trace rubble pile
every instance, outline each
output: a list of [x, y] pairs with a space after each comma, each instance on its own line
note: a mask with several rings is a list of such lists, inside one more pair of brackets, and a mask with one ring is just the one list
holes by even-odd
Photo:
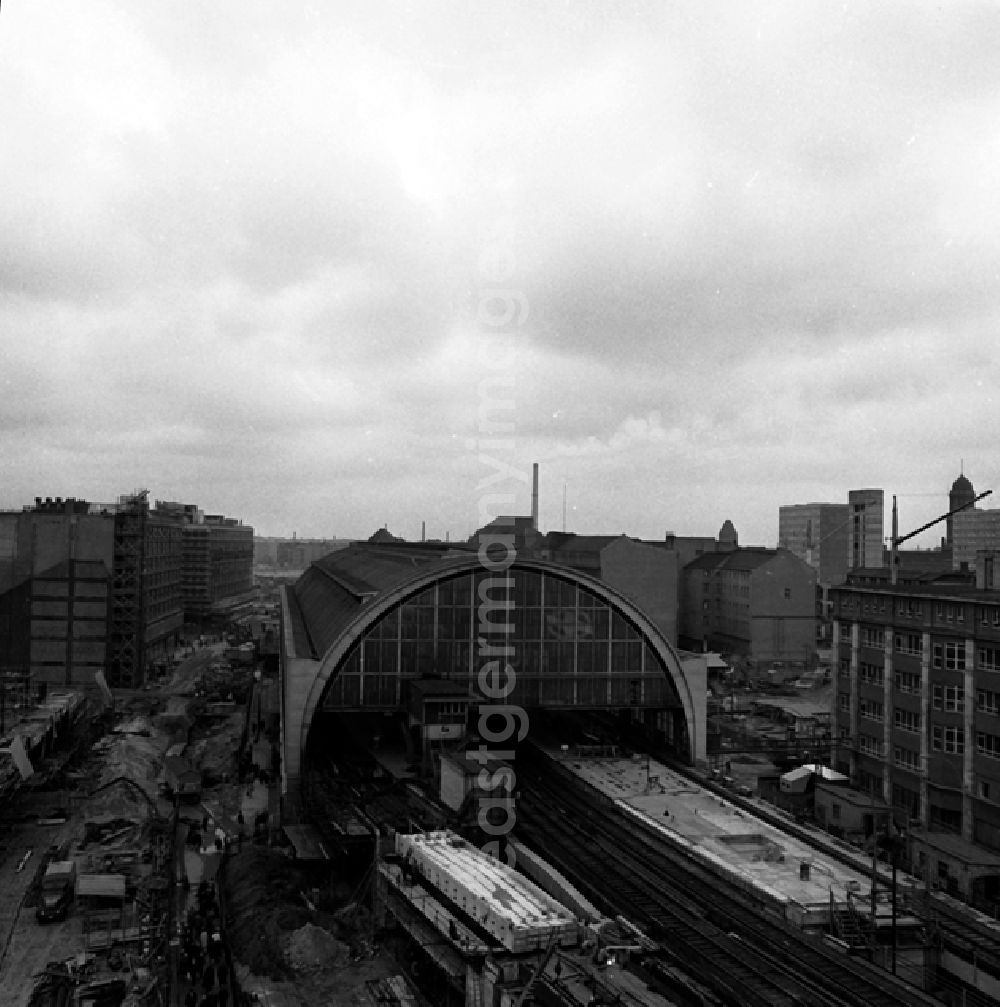
[[195, 694], [208, 702], [233, 701], [238, 705], [246, 705], [253, 679], [251, 674], [244, 668], [235, 669], [227, 664], [217, 663], [202, 674], [197, 681]]
[[[156, 813], [156, 805], [146, 789], [129, 777], [121, 776], [104, 784], [87, 798], [81, 806], [81, 816], [85, 822], [94, 822], [101, 826], [107, 826], [107, 832], [115, 831], [109, 824], [121, 820], [121, 828], [130, 823], [142, 822], [151, 818]], [[101, 839], [105, 837], [87, 837]]]
[[186, 757], [201, 770], [207, 788], [227, 780], [235, 772], [234, 753], [238, 748], [243, 726], [243, 714], [237, 713], [212, 726], [211, 731], [207, 736], [190, 742], [186, 751]]
[[234, 956], [249, 966], [255, 975], [280, 979], [288, 976], [290, 971], [284, 957], [282, 945], [283, 933], [300, 927], [310, 920], [309, 912], [300, 904], [298, 893], [305, 884], [292, 860], [265, 848], [251, 846], [245, 848], [232, 859], [224, 877], [228, 933]]
[[130, 733], [117, 735], [106, 743], [104, 763], [98, 784], [98, 788], [123, 777], [134, 782], [155, 799], [158, 788], [157, 781], [162, 765], [162, 761], [169, 739]]
[[309, 922], [297, 930], [293, 931], [286, 937], [284, 953], [289, 966], [297, 972], [304, 971], [319, 971], [338, 968], [347, 964], [349, 960], [349, 949], [326, 930]]
[[158, 734], [169, 739], [170, 746], [187, 740], [195, 720], [185, 712], [176, 712], [168, 708], [168, 710], [153, 717], [151, 723]]

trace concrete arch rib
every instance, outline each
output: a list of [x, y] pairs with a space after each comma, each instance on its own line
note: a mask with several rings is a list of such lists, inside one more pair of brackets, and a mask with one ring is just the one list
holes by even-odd
[[[438, 583], [459, 575], [485, 571], [477, 556], [448, 562], [420, 572], [374, 598], [355, 616], [321, 658], [318, 670], [303, 707], [299, 733], [299, 751], [304, 752], [311, 724], [327, 690], [331, 686], [351, 648], [369, 632], [395, 607]], [[665, 670], [680, 699], [685, 718], [692, 762], [699, 750], [697, 732], [700, 721], [696, 714], [694, 696], [677, 652], [652, 621], [625, 596], [598, 579], [577, 570], [542, 560], [517, 559], [508, 572], [536, 572], [571, 582], [590, 592], [627, 620], [638, 630]]]

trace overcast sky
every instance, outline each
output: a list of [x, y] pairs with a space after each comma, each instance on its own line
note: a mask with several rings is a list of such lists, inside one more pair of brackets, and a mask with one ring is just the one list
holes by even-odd
[[304, 3], [6, 0], [0, 14], [0, 507], [18, 509], [39, 494], [108, 500], [135, 488], [244, 519], [265, 535], [366, 537], [383, 524], [404, 537], [467, 537], [491, 493], [514, 493], [513, 511], [530, 510], [530, 486], [490, 461], [541, 471], [541, 527], [574, 532], [713, 535], [729, 517], [744, 544], [775, 545], [780, 504], [846, 500], [849, 488], [879, 486], [899, 496], [901, 532], [942, 513], [961, 464], [979, 492], [996, 485], [1000, 364], [1000, 5], [987, 3], [520, 2]]

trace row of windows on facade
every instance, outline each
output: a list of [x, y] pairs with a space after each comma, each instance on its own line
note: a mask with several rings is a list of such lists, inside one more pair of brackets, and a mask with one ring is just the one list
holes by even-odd
[[[934, 686], [932, 694], [932, 710], [948, 713], [963, 713], [965, 707], [964, 694], [958, 687]], [[1000, 717], [1000, 693], [987, 690], [976, 690], [976, 712]], [[921, 729], [921, 715], [917, 712], [893, 707], [893, 718], [894, 726], [903, 730], [919, 733]], [[884, 718], [884, 705], [880, 702], [863, 698], [859, 701], [858, 710], [860, 717], [881, 723]], [[845, 713], [850, 713], [850, 696], [840, 693], [839, 702], [840, 710]]]
[[[865, 615], [886, 614], [890, 610], [886, 596], [873, 597], [848, 595], [840, 599], [840, 611]], [[935, 602], [933, 609], [935, 619], [940, 622], [965, 624], [967, 606], [957, 603]], [[896, 616], [910, 618], [923, 618], [924, 604], [921, 599], [907, 598], [897, 598], [894, 608]], [[1000, 606], [976, 606], [979, 624], [984, 627], [989, 626], [1000, 628]]]
[[[931, 643], [931, 667], [937, 670], [966, 670], [966, 656], [967, 652], [965, 642], [960, 640], [951, 640]], [[921, 634], [909, 633], [896, 633], [893, 637], [893, 652], [905, 656], [921, 657], [923, 653], [923, 639]], [[975, 666], [983, 670], [1000, 671], [1000, 647], [983, 645], [975, 647]], [[862, 627], [860, 643], [862, 647], [873, 649], [884, 649], [886, 636], [880, 629], [873, 627]], [[846, 672], [850, 670], [850, 657], [842, 656], [839, 663], [840, 670]], [[842, 642], [849, 642], [842, 634]]]
[[[742, 616], [747, 619], [750, 611], [750, 606], [748, 602], [737, 602], [720, 598], [715, 598], [715, 611], [721, 612], [724, 604], [728, 615], [735, 618]], [[707, 612], [711, 610], [711, 601], [707, 599], [702, 602], [702, 610]]]
[[[907, 808], [919, 814], [919, 794], [898, 785], [893, 786], [893, 803], [895, 807]], [[961, 818], [960, 813], [950, 812], [945, 809], [935, 809], [938, 813], [932, 816], [932, 825], [945, 827], [957, 832], [961, 832]], [[838, 822], [841, 817], [841, 805], [832, 801], [831, 808], [831, 819]], [[985, 781], [981, 781], [981, 786], [985, 792], [978, 795], [987, 799], [989, 795], [989, 784]], [[944, 862], [939, 867], [939, 874], [947, 875], [947, 866]], [[878, 792], [881, 788], [879, 783], [874, 792]]]
[[[963, 728], [940, 725], [932, 726], [931, 750], [945, 754], [963, 755], [965, 751], [965, 733]], [[984, 732], [976, 732], [976, 753], [983, 756], [1000, 760], [1000, 736]], [[894, 746], [893, 753], [895, 765], [919, 772], [921, 756], [919, 752], [907, 749], [903, 746]], [[864, 734], [858, 734], [858, 750], [863, 754], [882, 759], [885, 747], [883, 739]], [[842, 737], [847, 737], [848, 733], [846, 728], [842, 730]]]
[[[928, 808], [929, 825], [932, 830], [950, 831], [960, 834], [962, 829], [962, 815], [960, 811], [940, 807], [931, 802]], [[892, 784], [892, 804], [896, 808], [909, 810], [913, 817], [919, 818], [921, 804], [919, 792], [913, 790], [900, 784]], [[981, 780], [977, 781], [976, 796], [989, 801], [991, 793], [990, 781]], [[871, 784], [861, 789], [874, 794], [881, 794], [881, 778], [874, 774], [863, 774], [873, 780]], [[942, 862], [939, 866], [939, 875], [948, 873], [940, 869], [945, 866]]]
[[513, 576], [484, 574], [465, 575], [442, 582], [423, 591], [407, 603], [414, 606], [476, 608], [483, 591], [488, 589], [490, 596], [505, 601], [509, 598], [512, 608], [536, 608], [540, 607], [569, 608], [576, 606], [583, 608], [605, 607], [605, 602], [574, 584], [557, 578], [530, 573]]
[[[729, 587], [724, 591], [722, 584], [716, 583], [714, 586], [714, 593], [708, 588], [702, 593], [705, 595], [712, 593], [716, 596], [717, 602], [723, 596], [731, 597], [736, 596], [750, 600], [750, 589], [749, 584]], [[791, 598], [791, 588], [785, 588], [785, 599]]]
[[[941, 828], [961, 832], [962, 812], [939, 807], [932, 802], [929, 806], [929, 823], [932, 828]], [[892, 787], [892, 803], [894, 807], [909, 809], [916, 818], [920, 815], [920, 793], [901, 784], [894, 783]], [[857, 787], [864, 792], [877, 796], [882, 794], [882, 775], [859, 769], [857, 776]], [[991, 797], [991, 781], [977, 779], [975, 791], [977, 797], [987, 800]]]
[[[619, 614], [606, 608], [577, 611], [571, 608], [498, 610], [489, 619], [491, 627], [512, 626], [511, 635], [517, 639], [620, 641], [633, 644], [642, 643], [642, 635]], [[435, 639], [471, 640], [480, 629], [480, 623], [471, 610], [447, 607], [436, 610], [429, 606], [415, 606], [410, 603], [386, 615], [369, 633], [369, 639], [417, 641]]]

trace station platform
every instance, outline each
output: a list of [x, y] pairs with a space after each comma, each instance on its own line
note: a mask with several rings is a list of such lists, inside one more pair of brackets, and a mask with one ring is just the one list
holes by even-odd
[[550, 748], [548, 756], [676, 843], [745, 885], [765, 894], [783, 906], [786, 918], [802, 927], [825, 927], [831, 923], [831, 899], [842, 907], [851, 899], [860, 902], [872, 889], [872, 873], [855, 870], [781, 830], [657, 761], [642, 759], [581, 757]]

